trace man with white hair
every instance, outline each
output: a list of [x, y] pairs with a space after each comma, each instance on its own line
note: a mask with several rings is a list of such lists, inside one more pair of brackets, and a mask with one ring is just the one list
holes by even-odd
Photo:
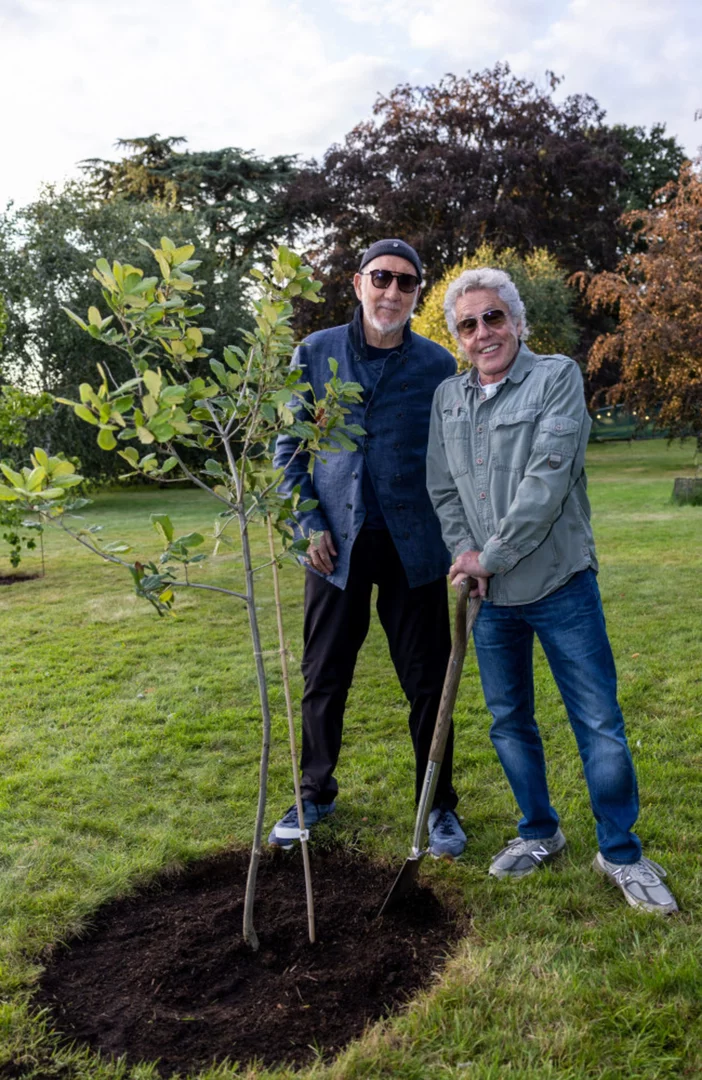
[[[359, 304], [351, 323], [311, 334], [293, 357], [319, 398], [330, 376], [329, 357], [337, 361], [339, 378], [360, 384], [362, 402], [352, 405], [347, 420], [365, 430], [354, 450], [317, 457], [311, 477], [306, 456], [297, 454], [297, 440], [281, 435], [276, 446], [275, 466], [288, 465], [284, 490], [299, 486], [301, 503], [315, 501], [296, 516], [303, 535], [311, 537], [305, 583], [301, 779], [305, 829], [311, 827], [334, 810], [338, 785], [334, 774], [341, 747], [344, 712], [358, 654], [369, 629], [372, 587], [377, 585], [377, 609], [397, 675], [410, 706], [409, 727], [415, 753], [415, 795], [420, 795], [450, 650], [446, 575], [450, 562], [425, 486], [425, 462], [431, 402], [436, 387], [457, 369], [454, 358], [444, 348], [410, 331], [409, 321], [421, 291], [422, 267], [416, 250], [400, 239], [383, 239], [369, 246], [352, 282]], [[429, 821], [429, 851], [435, 856], [457, 857], [467, 841], [454, 810], [458, 799], [452, 785], [452, 736], [446, 752]], [[287, 849], [299, 835], [298, 813], [294, 804], [274, 826], [268, 842]]]
[[591, 423], [586, 410], [582, 377], [576, 362], [562, 355], [537, 356], [524, 343], [528, 333], [524, 306], [510, 277], [503, 271], [485, 268], [465, 271], [447, 289], [444, 308], [449, 328], [472, 367], [442, 383], [434, 396], [427, 461], [427, 484], [453, 563], [449, 574], [453, 585], [470, 578], [471, 592], [484, 598], [473, 632], [484, 696], [493, 720], [490, 735], [522, 815], [516, 837], [493, 858], [488, 872], [499, 878], [522, 878], [553, 859], [567, 844], [548, 793], [543, 748], [534, 715], [533, 640], [538, 637], [565, 705], [577, 741], [595, 819], [599, 850], [593, 865], [619, 887], [631, 906], [665, 914], [678, 910], [674, 898], [664, 883], [665, 870], [642, 855], [640, 840], [632, 830], [638, 814], [637, 782], [616, 693], [616, 674], [597, 585], [597, 565], [583, 465]]

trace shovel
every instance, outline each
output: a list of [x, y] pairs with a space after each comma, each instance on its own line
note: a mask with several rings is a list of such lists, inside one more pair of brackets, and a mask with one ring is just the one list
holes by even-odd
[[418, 876], [420, 864], [426, 853], [422, 846], [426, 834], [428, 818], [433, 801], [450, 728], [452, 715], [462, 671], [469, 636], [481, 605], [480, 597], [473, 598], [468, 606], [468, 582], [464, 580], [459, 587], [455, 617], [454, 639], [445, 678], [418, 809], [411, 852], [395, 881], [379, 912], [380, 917], [396, 905], [412, 888]]

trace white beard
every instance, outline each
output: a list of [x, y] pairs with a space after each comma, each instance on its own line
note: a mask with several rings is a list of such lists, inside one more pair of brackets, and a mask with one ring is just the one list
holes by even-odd
[[364, 316], [370, 326], [378, 333], [384, 336], [388, 336], [395, 333], [404, 328], [404, 327], [411, 317], [416, 307], [418, 300], [416, 293], [411, 310], [407, 315], [391, 323], [381, 321], [364, 306]]

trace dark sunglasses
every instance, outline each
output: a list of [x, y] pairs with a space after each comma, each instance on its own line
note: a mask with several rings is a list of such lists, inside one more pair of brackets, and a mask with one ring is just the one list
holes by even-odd
[[370, 275], [373, 286], [379, 289], [386, 290], [391, 284], [393, 279], [397, 280], [398, 287], [401, 292], [409, 294], [415, 291], [420, 283], [420, 279], [416, 276], [410, 273], [398, 273], [385, 269], [376, 269], [369, 271], [360, 271], [361, 276]]
[[472, 316], [461, 320], [457, 325], [457, 330], [460, 335], [468, 337], [472, 335], [476, 330], [480, 319], [489, 328], [498, 328], [504, 325], [506, 321], [506, 313], [499, 309], [492, 309], [482, 313], [477, 316]]

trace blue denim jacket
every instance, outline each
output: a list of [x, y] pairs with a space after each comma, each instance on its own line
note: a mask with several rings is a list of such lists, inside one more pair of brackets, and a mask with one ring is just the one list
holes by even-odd
[[[410, 588], [418, 587], [445, 575], [451, 562], [426, 488], [425, 465], [432, 397], [439, 384], [457, 371], [454, 358], [441, 346], [410, 331], [408, 323], [401, 346], [386, 359], [375, 390], [369, 399], [351, 406], [347, 422], [360, 425], [367, 434], [356, 438], [357, 450], [327, 454], [324, 461], [317, 459], [311, 478], [305, 454], [294, 459], [280, 488], [285, 492], [300, 484], [301, 498], [318, 500], [318, 507], [297, 517], [302, 532], [330, 530], [337, 552], [334, 572], [325, 579], [342, 589], [346, 586], [352, 547], [364, 521], [365, 510], [362, 498], [362, 474], [366, 462], [390, 534], [405, 568]], [[330, 376], [329, 357], [338, 360], [338, 376], [345, 381], [358, 381], [358, 367], [367, 353], [360, 306], [351, 323], [311, 334], [296, 350], [292, 364], [305, 368], [304, 375], [318, 397], [324, 395], [324, 384]], [[293, 436], [279, 436], [273, 462], [278, 468], [289, 461], [297, 444]]]

